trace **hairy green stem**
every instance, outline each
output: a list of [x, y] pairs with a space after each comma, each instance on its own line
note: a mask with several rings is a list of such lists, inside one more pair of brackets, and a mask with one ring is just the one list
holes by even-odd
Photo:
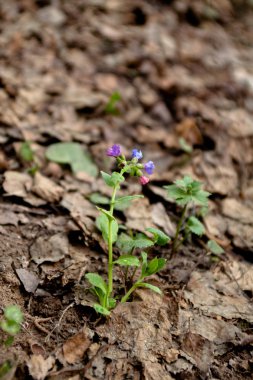
[[[109, 220], [108, 227], [108, 287], [107, 298], [107, 302], [108, 304], [108, 299], [110, 296], [112, 292], [113, 288], [113, 250], [112, 245], [113, 247], [112, 234], [112, 220]], [[116, 196], [116, 192], [118, 187], [117, 183], [113, 189], [110, 206], [110, 214], [113, 216], [115, 198]]]
[[180, 231], [184, 220], [187, 207], [187, 204], [186, 204], [183, 209], [181, 217], [177, 226], [176, 232], [173, 243], [172, 250], [172, 256], [173, 256], [177, 248], [177, 244]]
[[[108, 308], [109, 303], [109, 299], [111, 294], [113, 290], [113, 250], [112, 229], [112, 220], [109, 220], [108, 225], [108, 288], [106, 298], [106, 303]], [[110, 208], [109, 213], [110, 211], [111, 216], [113, 216], [116, 193], [119, 187], [119, 183], [116, 183], [114, 187], [113, 186], [113, 191], [110, 203]], [[125, 168], [123, 168], [120, 173], [121, 176], [125, 172]]]
[[132, 293], [135, 291], [139, 284], [138, 280], [129, 290], [126, 294], [122, 297], [121, 302], [122, 303], [126, 302]]

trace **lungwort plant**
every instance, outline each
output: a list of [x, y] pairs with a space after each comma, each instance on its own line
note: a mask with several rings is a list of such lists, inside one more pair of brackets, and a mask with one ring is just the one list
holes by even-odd
[[[0, 346], [2, 344], [6, 347], [8, 347], [13, 343], [15, 335], [16, 335], [20, 332], [22, 321], [23, 323], [23, 315], [19, 307], [15, 305], [11, 305], [4, 308], [4, 317], [0, 322], [0, 328], [6, 335], [7, 336], [3, 342], [0, 342]], [[0, 366], [0, 378], [6, 378], [8, 377], [7, 373], [11, 370], [12, 366], [11, 362], [9, 360], [5, 360]], [[4, 376], [7, 375], [7, 377]]]
[[[112, 193], [108, 209], [98, 208], [100, 215], [97, 220], [97, 224], [108, 247], [108, 274], [107, 283], [98, 273], [87, 273], [86, 278], [92, 286], [91, 290], [96, 296], [99, 303], [94, 304], [95, 311], [105, 315], [110, 315], [110, 309], [114, 308], [116, 304], [116, 298], [120, 297], [114, 294], [113, 280], [114, 266], [119, 265], [125, 271], [124, 275], [125, 293], [121, 298], [121, 302], [126, 302], [137, 287], [148, 288], [158, 293], [162, 293], [159, 288], [145, 281], [147, 277], [159, 271], [164, 267], [166, 260], [162, 258], [155, 258], [149, 261], [147, 253], [143, 249], [149, 248], [155, 244], [164, 245], [171, 239], [161, 231], [154, 228], [147, 229], [148, 236], [142, 233], [134, 236], [130, 236], [124, 233], [118, 237], [119, 226], [114, 214], [114, 209], [121, 205], [124, 205], [138, 198], [143, 198], [143, 195], [130, 195], [121, 197], [117, 197], [117, 193], [127, 176], [133, 176], [139, 178], [140, 183], [144, 185], [148, 183], [150, 178], [143, 174], [144, 170], [149, 176], [153, 173], [155, 166], [152, 160], [144, 164], [139, 162], [143, 156], [141, 151], [133, 148], [131, 160], [127, 160], [122, 153], [119, 145], [114, 145], [107, 150], [107, 155], [115, 158], [118, 170], [110, 174], [101, 171], [101, 173], [106, 185], [112, 189]], [[114, 260], [113, 249], [115, 243], [123, 254]], [[140, 257], [134, 254], [136, 249], [141, 251]], [[138, 272], [137, 280], [135, 277]]]
[[[172, 255], [176, 252], [179, 247], [191, 234], [195, 234], [199, 236], [203, 235], [205, 231], [205, 227], [204, 226], [197, 216], [202, 214], [208, 207], [208, 198], [211, 194], [209, 192], [202, 190], [202, 183], [198, 181], [194, 180], [189, 176], [184, 176], [184, 178], [177, 180], [172, 185], [164, 186], [167, 191], [169, 197], [174, 199], [178, 205], [182, 207], [181, 216], [177, 225], [176, 231], [172, 246]], [[197, 206], [201, 206], [199, 212], [195, 211]], [[182, 233], [183, 237], [180, 237]]]
[[23, 315], [19, 307], [15, 305], [9, 305], [11, 306], [7, 306], [4, 310], [4, 316], [3, 320], [1, 320], [0, 324], [0, 328], [8, 335], [7, 339], [4, 342], [5, 346], [8, 346], [12, 344], [14, 339], [14, 336], [20, 332], [22, 321], [23, 323]]

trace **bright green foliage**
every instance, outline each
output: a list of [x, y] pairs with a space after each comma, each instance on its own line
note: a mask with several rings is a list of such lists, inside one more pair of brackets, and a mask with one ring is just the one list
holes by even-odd
[[192, 216], [187, 220], [186, 224], [186, 228], [189, 229], [190, 232], [195, 234], [199, 236], [202, 236], [205, 232], [205, 228], [203, 224], [201, 223], [199, 219], [194, 216]]
[[99, 193], [94, 193], [89, 196], [89, 199], [92, 203], [97, 204], [103, 205], [110, 204], [110, 202], [109, 198]]
[[[96, 223], [96, 224], [98, 228], [102, 233], [103, 239], [104, 239], [106, 243], [108, 243], [108, 239], [109, 221], [106, 215], [104, 214], [102, 214], [97, 218]], [[111, 228], [112, 232], [111, 233], [112, 239], [112, 243], [114, 243], [117, 241], [118, 231], [118, 224], [116, 220], [114, 218], [111, 223]]]
[[18, 306], [14, 305], [9, 305], [11, 306], [7, 306], [4, 310], [4, 319], [0, 322], [0, 326], [2, 330], [8, 334], [9, 336], [4, 343], [7, 347], [13, 343], [14, 337], [17, 333], [18, 334], [21, 328], [21, 325], [23, 321], [23, 314]]
[[134, 266], [138, 267], [140, 265], [140, 261], [139, 261], [138, 257], [130, 255], [122, 255], [113, 263], [118, 264], [122, 266]]
[[[11, 370], [12, 366], [10, 361], [8, 360], [6, 360], [0, 367], [0, 380], [2, 377], [3, 379], [5, 375]], [[6, 379], [8, 378], [7, 376]]]
[[128, 253], [132, 251], [134, 249], [143, 249], [151, 247], [156, 244], [162, 246], [166, 244], [170, 241], [170, 237], [165, 234], [165, 233], [158, 229], [149, 227], [145, 230], [153, 234], [153, 238], [150, 238], [146, 235], [142, 233], [137, 233], [135, 236], [131, 237], [125, 233], [121, 233], [117, 241], [117, 245], [119, 249], [123, 252]]
[[156, 257], [150, 261], [147, 260], [147, 253], [143, 251], [141, 253], [142, 260], [140, 276], [139, 277], [122, 299], [121, 302], [126, 302], [130, 296], [138, 287], [142, 287], [147, 288], [157, 293], [162, 294], [161, 290], [157, 287], [151, 284], [142, 281], [145, 279], [145, 278], [154, 274], [161, 270], [165, 265], [166, 264], [166, 260], [162, 258], [158, 258]]
[[142, 287], [147, 288], [159, 294], [162, 294], [162, 292], [158, 287], [148, 283], [139, 282], [141, 283], [138, 283], [138, 287]]
[[19, 153], [23, 161], [30, 162], [34, 161], [34, 154], [31, 148], [31, 146], [30, 142], [26, 141], [22, 143], [20, 148]]
[[61, 164], [68, 164], [71, 168], [74, 173], [82, 172], [86, 172], [88, 174], [92, 176], [97, 176], [98, 172], [97, 166], [92, 161], [88, 152], [83, 149], [78, 143], [68, 142], [51, 144], [46, 151], [46, 158], [51, 161]]
[[[98, 302], [93, 305], [95, 310], [106, 317], [110, 314], [110, 310], [116, 306], [116, 299], [112, 297], [113, 293], [113, 270], [115, 265], [121, 267], [119, 272], [122, 272], [124, 276], [124, 286], [126, 293], [122, 298], [120, 302], [125, 302], [136, 288], [141, 287], [147, 288], [161, 294], [160, 288], [142, 281], [147, 277], [160, 271], [166, 263], [165, 259], [159, 258], [155, 258], [150, 261], [147, 260], [147, 253], [142, 252], [141, 257], [138, 257], [138, 250], [152, 247], [155, 244], [163, 245], [167, 244], [170, 238], [163, 232], [155, 228], [146, 229], [152, 235], [152, 239], [143, 233], [137, 233], [130, 236], [122, 232], [118, 238], [118, 231], [119, 227], [114, 215], [114, 209], [121, 210], [129, 206], [130, 202], [144, 197], [141, 195], [130, 195], [117, 197], [117, 192], [120, 188], [121, 184], [125, 181], [125, 173], [139, 177], [141, 183], [141, 177], [143, 177], [143, 170], [150, 174], [147, 170], [146, 166], [151, 165], [153, 171], [154, 167], [153, 161], [143, 165], [138, 161], [142, 157], [136, 157], [137, 148], [132, 150], [132, 158], [129, 162], [121, 152], [120, 145], [115, 144], [107, 150], [107, 155], [115, 158], [120, 172], [115, 171], [111, 174], [101, 171], [102, 177], [106, 185], [112, 189], [112, 195], [110, 199], [98, 193], [91, 195], [90, 198], [94, 203], [102, 205], [108, 205], [108, 209], [97, 207], [100, 213], [96, 221], [96, 224], [108, 246], [108, 279], [107, 283], [97, 273], [86, 273], [86, 279], [91, 285], [91, 291], [96, 297]], [[120, 251], [119, 256], [115, 261], [113, 255], [113, 245], [115, 241]], [[135, 279], [137, 275], [139, 276], [136, 282]], [[122, 230], [127, 228], [120, 226]]]
[[167, 235], [162, 231], [156, 228], [152, 228], [150, 227], [145, 230], [153, 234], [154, 238], [154, 243], [159, 245], [162, 246], [166, 245], [170, 240], [171, 240], [169, 236]]
[[95, 303], [93, 306], [97, 313], [107, 316], [110, 315], [110, 311], [106, 308], [102, 306], [99, 304]]
[[[203, 216], [206, 212], [208, 208], [208, 198], [211, 194], [206, 191], [202, 190], [201, 186], [202, 186], [201, 182], [194, 180], [189, 176], [184, 176], [183, 179], [176, 180], [173, 185], [165, 186], [165, 189], [167, 189], [169, 197], [175, 200], [178, 205], [183, 207], [181, 216], [178, 222], [172, 248], [172, 256], [178, 248], [187, 237], [192, 233], [201, 236], [205, 233], [205, 227], [197, 217], [193, 215], [187, 218], [187, 212], [190, 207], [195, 206], [200, 206], [201, 210], [198, 214]], [[183, 231], [184, 234], [184, 238], [180, 240], [180, 235]]]
[[90, 284], [96, 288], [99, 288], [105, 295], [107, 291], [107, 287], [105, 283], [105, 282], [101, 276], [95, 273], [88, 273], [85, 275], [86, 279], [90, 282]]
[[137, 248], [142, 249], [150, 247], [154, 245], [154, 242], [150, 239], [144, 234], [140, 233], [136, 234], [133, 238], [124, 233], [122, 233], [119, 237], [117, 243], [118, 248], [123, 252], [127, 253], [132, 251], [132, 250]]
[[125, 180], [123, 176], [119, 173], [117, 172], [113, 172], [112, 175], [109, 175], [109, 174], [102, 171], [101, 172], [102, 178], [103, 178], [106, 184], [110, 187], [115, 187], [116, 185], [119, 186], [119, 184]]
[[186, 176], [180, 180], [176, 180], [173, 185], [164, 186], [166, 190], [167, 189], [169, 197], [175, 199], [176, 203], [182, 206], [191, 203], [203, 206], [207, 206], [208, 202], [209, 193], [201, 189], [201, 182], [193, 180], [190, 176]]
[[208, 247], [211, 252], [212, 253], [216, 255], [222, 255], [220, 254], [224, 253], [224, 249], [214, 240], [209, 240], [207, 244]]
[[119, 115], [119, 111], [117, 107], [117, 103], [121, 100], [121, 96], [119, 92], [118, 91], [114, 91], [116, 92], [113, 92], [108, 102], [105, 107], [105, 111], [107, 114], [116, 115], [114, 116]]
[[[114, 208], [117, 210], [123, 210], [130, 206], [132, 201], [133, 201], [136, 199], [143, 198], [143, 196], [141, 195], [134, 195], [132, 196], [126, 196], [120, 197], [115, 199], [114, 204]], [[90, 201], [96, 204], [105, 205], [110, 205], [110, 199], [107, 197], [99, 193], [94, 193], [89, 196]]]
[[[134, 195], [132, 196], [126, 196], [120, 197], [115, 199], [115, 206], [122, 205], [122, 204], [125, 205], [125, 204], [129, 205], [131, 201], [141, 198], [145, 198], [144, 197], [143, 195]], [[126, 208], [125, 206], [124, 208]]]

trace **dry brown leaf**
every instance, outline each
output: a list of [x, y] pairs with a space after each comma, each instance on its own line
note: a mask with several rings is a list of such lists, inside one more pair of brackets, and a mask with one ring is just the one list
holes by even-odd
[[63, 352], [65, 360], [70, 364], [73, 364], [78, 362], [82, 359], [84, 354], [89, 347], [91, 343], [90, 339], [86, 336], [86, 334], [82, 331], [73, 336], [66, 341], [63, 346]]
[[11, 196], [16, 196], [24, 198], [27, 196], [27, 192], [31, 191], [32, 185], [32, 178], [29, 174], [25, 173], [21, 173], [16, 171], [6, 171], [4, 175], [5, 181], [4, 179], [3, 187], [6, 193]]
[[162, 203], [155, 203], [155, 204], [151, 206], [151, 214], [153, 223], [157, 226], [163, 229], [165, 233], [169, 235], [170, 237], [175, 235], [175, 231], [176, 231], [175, 225], [170, 219], [167, 213], [165, 208]]
[[226, 263], [226, 264], [232, 276], [231, 281], [234, 282], [235, 286], [239, 286], [243, 291], [249, 291], [253, 294], [253, 267], [251, 263], [240, 261], [230, 261]]
[[176, 131], [180, 137], [184, 138], [186, 141], [192, 145], [199, 144], [201, 144], [203, 141], [202, 135], [198, 127], [194, 118], [185, 118], [183, 121], [176, 126]]
[[60, 201], [62, 197], [64, 192], [63, 188], [56, 184], [50, 179], [44, 176], [41, 173], [37, 172], [36, 173], [34, 177], [34, 184], [32, 190], [33, 192], [46, 201], [51, 203]]
[[35, 274], [31, 272], [26, 269], [21, 268], [15, 270], [18, 277], [25, 289], [28, 293], [34, 293], [39, 283], [39, 279]]
[[251, 251], [253, 248], [253, 227], [252, 225], [248, 225], [242, 224], [237, 220], [237, 221], [229, 219], [227, 219], [228, 228], [228, 232], [233, 238], [233, 244], [237, 247], [242, 249]]
[[46, 261], [57, 262], [67, 256], [69, 251], [68, 244], [68, 239], [66, 233], [59, 233], [50, 237], [46, 236], [39, 236], [30, 248], [30, 252], [31, 258], [36, 264], [40, 264]]
[[42, 355], [32, 355], [30, 359], [27, 361], [27, 365], [29, 370], [30, 375], [32, 376], [34, 380], [43, 380], [47, 377], [48, 373], [53, 366], [55, 362], [55, 359], [51, 356], [47, 357], [49, 358], [44, 359]]
[[203, 157], [197, 157], [194, 161], [194, 166], [198, 174], [201, 173], [206, 179], [206, 189], [212, 193], [216, 193], [226, 195], [230, 194], [234, 192], [238, 185], [238, 177], [233, 167], [225, 164], [226, 163], [222, 163], [218, 159], [213, 156], [207, 154]]
[[226, 198], [222, 203], [222, 213], [226, 216], [232, 219], [236, 220], [240, 223], [245, 224], [253, 224], [253, 205], [251, 202], [245, 203], [233, 198]]
[[194, 362], [201, 371], [205, 373], [207, 372], [213, 360], [213, 343], [208, 340], [202, 337], [201, 335], [192, 333], [193, 332], [188, 332], [182, 337], [183, 339], [181, 347], [181, 350], [192, 358]]
[[194, 310], [194, 309], [185, 310], [180, 307], [179, 312], [178, 328], [181, 334], [189, 332], [200, 335], [204, 338], [215, 344], [214, 351], [216, 356], [221, 354], [219, 347], [224, 343], [235, 342], [247, 336], [247, 334], [243, 333], [238, 327], [227, 321], [221, 319], [209, 317], [201, 314], [198, 309]]
[[[239, 288], [237, 292], [233, 286], [231, 286], [226, 275], [220, 273], [219, 276], [214, 276], [211, 272], [201, 273], [196, 271], [192, 273], [191, 278], [184, 293], [184, 297], [193, 304], [195, 308], [202, 310], [205, 315], [214, 316], [214, 315], [221, 316], [228, 319], [234, 319], [234, 318], [246, 320], [251, 323], [253, 322], [253, 306], [246, 298], [242, 297]], [[223, 292], [226, 291], [226, 294], [221, 294], [221, 290], [219, 288], [219, 278], [223, 279], [227, 283], [225, 288], [221, 282]]]
[[233, 137], [238, 138], [250, 137], [253, 136], [253, 124], [252, 117], [248, 112], [243, 109], [239, 108], [227, 111], [223, 111], [219, 114], [221, 114], [223, 123], [225, 126], [228, 134]]
[[125, 210], [125, 213], [127, 220], [126, 224], [127, 228], [135, 230], [144, 232], [147, 227], [151, 227], [153, 226], [152, 222], [151, 211], [148, 199], [146, 198], [144, 199], [136, 200], [136, 201], [132, 203], [130, 207]]

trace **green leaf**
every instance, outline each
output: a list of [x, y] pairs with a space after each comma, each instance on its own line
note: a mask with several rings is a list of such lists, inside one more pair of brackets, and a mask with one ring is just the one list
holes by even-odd
[[158, 258], [156, 257], [149, 262], [148, 263], [147, 267], [146, 272], [145, 274], [147, 275], [151, 275], [155, 273], [156, 273], [158, 266]]
[[122, 233], [119, 238], [117, 242], [117, 245], [122, 251], [127, 253], [136, 248], [140, 248], [141, 249], [153, 246], [154, 242], [145, 235], [140, 233], [141, 234], [137, 234], [134, 238], [132, 238], [126, 234]]
[[191, 153], [193, 150], [192, 146], [187, 143], [185, 139], [181, 137], [180, 139], [179, 137], [179, 144], [182, 150], [187, 153]]
[[201, 189], [201, 182], [193, 180], [190, 176], [186, 176], [182, 179], [176, 180], [173, 185], [165, 186], [168, 192], [168, 196], [176, 200], [177, 203], [182, 206], [192, 202], [198, 205], [207, 206], [208, 202], [209, 193]]
[[134, 195], [132, 196], [125, 196], [117, 198], [116, 197], [115, 204], [116, 204], [128, 202], [139, 198], [144, 198], [144, 196], [142, 195]]
[[203, 224], [194, 216], [191, 216], [187, 221], [187, 228], [193, 233], [199, 236], [202, 236], [205, 232], [205, 228]]
[[15, 335], [20, 331], [20, 324], [16, 323], [17, 322], [7, 320], [3, 320], [0, 325], [3, 331], [4, 331], [10, 335], [14, 336]]
[[22, 143], [20, 148], [19, 153], [22, 159], [27, 162], [32, 162], [34, 159], [34, 154], [31, 148], [30, 142], [26, 141]]
[[160, 230], [155, 228], [149, 227], [151, 228], [146, 228], [146, 230], [154, 235], [154, 243], [155, 243], [161, 246], [166, 245], [171, 239], [170, 237]]
[[112, 298], [109, 298], [108, 301], [108, 305], [109, 309], [111, 309], [115, 308], [116, 304], [116, 299]]
[[87, 279], [91, 285], [102, 290], [102, 291], [105, 295], [107, 292], [107, 286], [105, 282], [101, 276], [96, 273], [87, 273], [85, 276], [86, 280]]
[[106, 184], [110, 187], [114, 187], [125, 180], [124, 176], [117, 172], [113, 172], [112, 175], [109, 175], [109, 174], [102, 171], [101, 170], [101, 174]]
[[141, 275], [143, 278], [146, 272], [147, 266], [147, 253], [143, 251], [141, 252], [142, 260], [142, 270]]
[[133, 240], [132, 247], [133, 248], [139, 248], [141, 249], [150, 247], [154, 245], [154, 242], [145, 235], [146, 234], [138, 233]]
[[152, 285], [148, 283], [140, 283], [139, 282], [138, 287], [142, 287], [147, 288], [159, 294], [162, 294], [162, 291], [156, 286]]
[[137, 266], [137, 268], [140, 264], [139, 259], [137, 257], [130, 255], [122, 255], [113, 263], [118, 264], [122, 266]]
[[141, 195], [136, 195], [132, 196], [126, 196], [118, 198], [117, 197], [115, 201], [114, 208], [117, 210], [124, 210], [131, 205], [131, 201], [138, 198], [143, 198], [143, 196]]
[[117, 246], [122, 252], [127, 253], [131, 251], [132, 247], [132, 240], [133, 240], [130, 236], [125, 233], [121, 233], [118, 238], [116, 244]]
[[148, 263], [145, 273], [145, 276], [149, 276], [156, 273], [162, 269], [165, 265], [166, 263], [166, 259], [162, 258], [159, 258], [159, 259], [156, 257]]
[[109, 175], [109, 174], [102, 171], [100, 171], [101, 174], [104, 181], [109, 187], [113, 187], [114, 185], [113, 181], [112, 180], [111, 175]]
[[68, 142], [63, 142], [65, 143], [60, 142], [55, 144], [50, 145], [46, 151], [46, 158], [51, 161], [56, 162], [60, 164], [70, 164], [71, 168], [74, 173], [82, 172], [86, 172], [88, 174], [92, 176], [97, 176], [98, 172], [97, 166], [92, 161], [88, 152], [83, 149], [78, 143]]
[[[8, 336], [8, 338], [4, 341], [4, 345], [7, 347], [11, 346], [13, 344], [14, 340], [14, 336]], [[0, 377], [1, 379], [1, 375]]]
[[[5, 375], [11, 370], [12, 366], [10, 361], [8, 360], [7, 360], [1, 365], [0, 366], [0, 380], [2, 377], [3, 379]], [[7, 380], [8, 377], [6, 377], [6, 380]]]
[[107, 316], [110, 315], [110, 311], [106, 308], [98, 304], [94, 304], [93, 307], [97, 313]]
[[110, 204], [110, 199], [107, 197], [99, 193], [94, 193], [90, 195], [89, 198], [90, 201], [95, 204]]
[[11, 306], [7, 306], [4, 310], [4, 314], [5, 318], [9, 321], [12, 321], [18, 324], [21, 324], [23, 320], [23, 314], [20, 309], [17, 305], [9, 305]]
[[[102, 214], [96, 219], [96, 224], [98, 228], [102, 233], [103, 239], [108, 243], [109, 222], [108, 218], [106, 215]], [[118, 224], [116, 220], [115, 219], [111, 221], [112, 237], [112, 243], [115, 243], [117, 240], [118, 228]]]
[[167, 261], [166, 259], [162, 258], [158, 258], [158, 264], [156, 272], [160, 271], [165, 265]]
[[111, 176], [111, 179], [114, 185], [115, 186], [120, 183], [125, 181], [125, 180], [124, 176], [117, 172], [113, 172]]
[[115, 221], [115, 217], [108, 211], [102, 208], [96, 206], [96, 207], [100, 212], [106, 216], [109, 221]]
[[90, 289], [91, 292], [95, 294], [98, 298], [101, 305], [104, 304], [104, 300], [106, 296], [106, 295], [101, 289], [97, 287], [92, 287], [94, 288]]
[[219, 255], [223, 253], [224, 253], [224, 249], [214, 240], [209, 240], [207, 244], [208, 247], [210, 251], [214, 254]]
[[105, 107], [105, 112], [108, 114], [115, 115], [119, 115], [119, 111], [116, 106], [119, 101], [121, 100], [121, 96], [119, 92], [118, 91], [114, 91], [116, 92], [113, 92], [108, 102]]

